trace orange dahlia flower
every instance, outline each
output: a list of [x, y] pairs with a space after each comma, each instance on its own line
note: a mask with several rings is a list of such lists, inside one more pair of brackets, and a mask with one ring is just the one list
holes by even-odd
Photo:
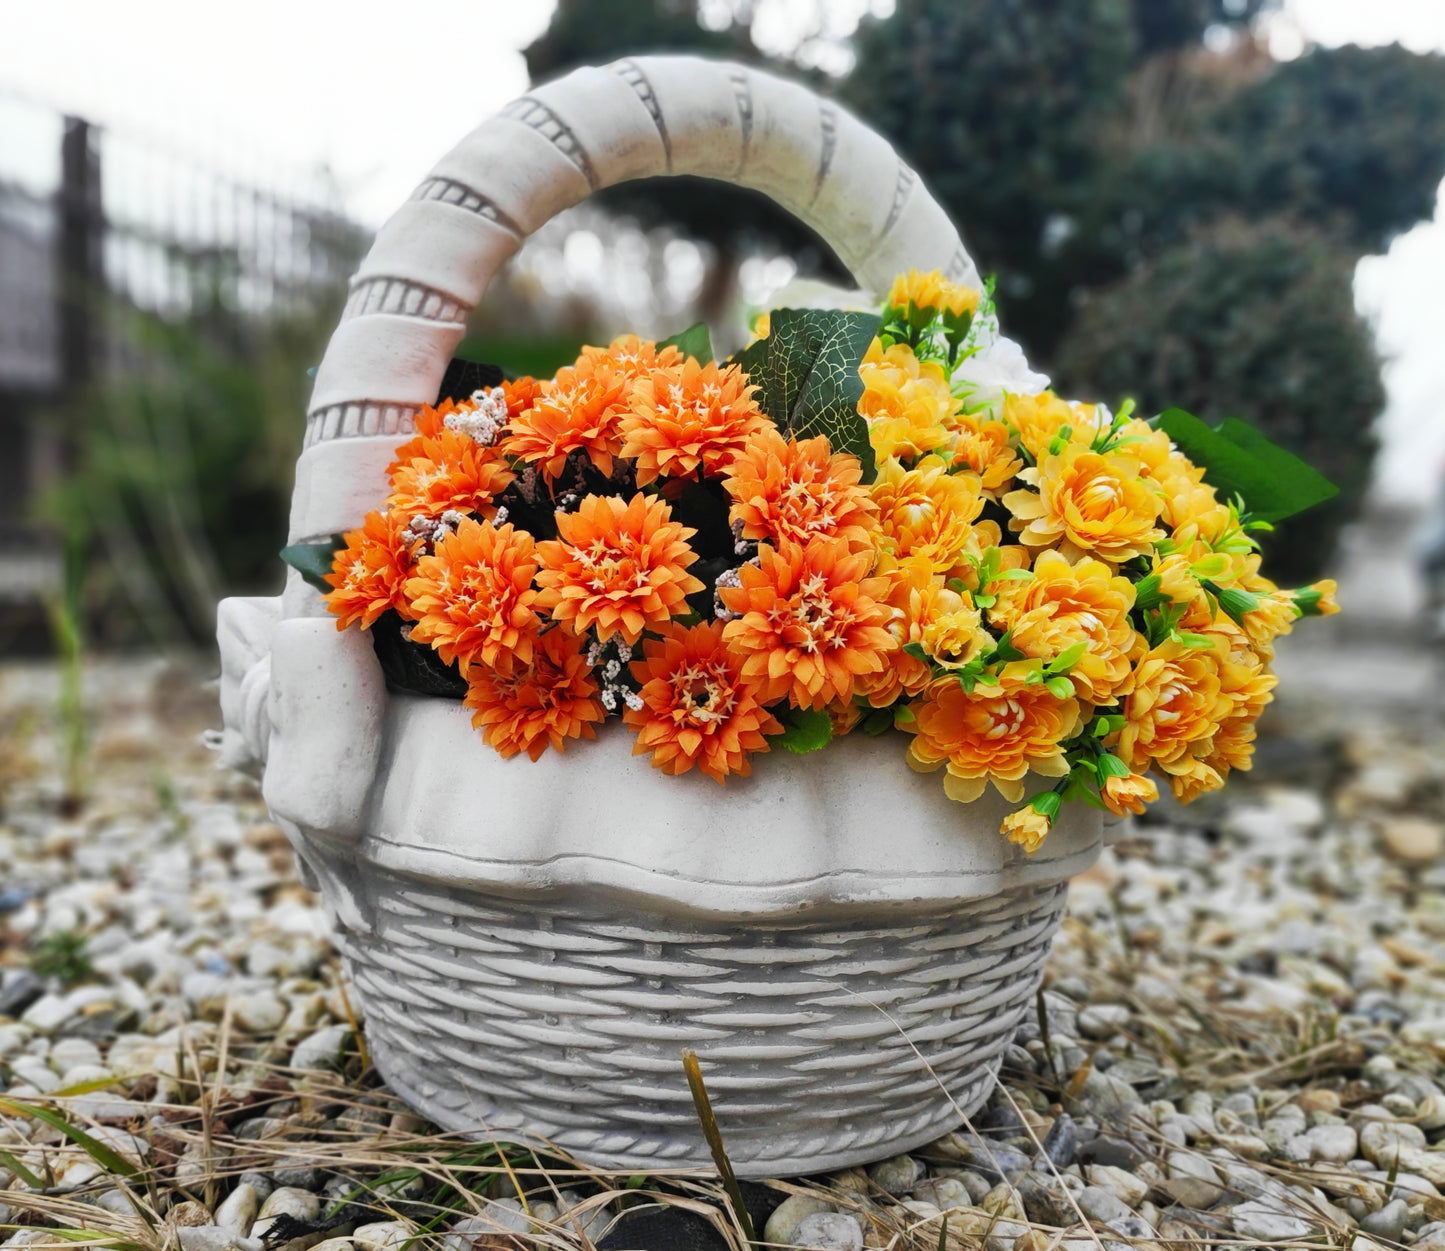
[[865, 388], [857, 409], [869, 423], [869, 439], [879, 466], [891, 458], [913, 458], [946, 446], [952, 439], [951, 428], [961, 403], [952, 396], [945, 371], [939, 362], [920, 360], [906, 343], [895, 344], [884, 352], [879, 339], [874, 338], [858, 369]]
[[1129, 621], [1135, 598], [1134, 584], [1101, 562], [1087, 557], [1072, 565], [1059, 552], [1048, 550], [1039, 554], [1030, 579], [997, 582], [997, 599], [989, 618], [994, 627], [1011, 631], [1010, 642], [1027, 657], [1049, 660], [1079, 642], [1087, 648], [1069, 675], [1081, 697], [1094, 704], [1107, 704], [1128, 691], [1132, 661], [1148, 647]]
[[888, 592], [887, 580], [867, 577], [872, 557], [870, 552], [851, 553], [843, 540], [814, 539], [805, 547], [789, 543], [778, 549], [762, 544], [756, 565], [746, 564], [739, 569], [740, 586], [718, 590], [726, 608], [739, 615], [724, 626], [724, 640], [743, 660], [743, 677], [761, 686], [763, 703], [771, 703], [786, 697], [797, 707], [822, 709], [835, 699], [851, 699], [857, 677], [884, 669], [895, 647], [881, 600]]
[[1193, 757], [1207, 755], [1220, 722], [1232, 712], [1233, 701], [1221, 688], [1220, 665], [1216, 647], [1192, 647], [1168, 640], [1148, 652], [1135, 666], [1134, 686], [1124, 705], [1125, 724], [1120, 733], [1117, 753], [1135, 772], [1143, 772], [1152, 761], [1167, 773], [1189, 769]]
[[450, 510], [465, 513], [495, 514], [494, 500], [516, 477], [496, 448], [483, 446], [466, 434], [444, 427], [434, 436], [420, 436], [405, 446], [416, 449], [414, 454], [395, 463], [390, 474], [391, 492], [389, 508], [404, 514], [437, 517]]
[[507, 672], [531, 662], [533, 647], [541, 624], [535, 609], [539, 595], [531, 584], [538, 567], [532, 536], [508, 524], [498, 527], [468, 518], [461, 521], [456, 531], [438, 541], [433, 555], [421, 557], [405, 589], [418, 619], [411, 636], [414, 641], [430, 643], [446, 663], [457, 662], [464, 675], [473, 663]]
[[666, 369], [681, 366], [684, 358], [679, 349], [670, 345], [659, 349], [655, 342], [641, 339], [635, 333], [616, 337], [607, 347], [583, 346], [578, 364], [587, 362], [595, 367], [610, 368], [621, 374], [628, 386], [639, 378], [648, 375], [655, 369]]
[[529, 463], [536, 463], [547, 481], [554, 481], [563, 471], [569, 454], [583, 450], [601, 473], [611, 475], [613, 458], [621, 449], [616, 426], [626, 401], [628, 380], [625, 374], [602, 359], [582, 358], [573, 366], [561, 368], [553, 379], [543, 382], [529, 407], [509, 419], [509, 434], [502, 445], [507, 454]]
[[485, 741], [507, 759], [524, 750], [534, 762], [548, 746], [563, 752], [567, 738], [594, 738], [593, 724], [604, 721], [606, 713], [597, 697], [598, 687], [577, 637], [562, 629], [552, 629], [539, 636], [533, 649], [531, 664], [508, 673], [475, 665], [469, 672], [469, 688], [463, 704], [475, 710], [471, 724], [482, 731]]
[[405, 592], [405, 582], [412, 568], [411, 544], [406, 534], [407, 517], [394, 508], [384, 513], [373, 511], [366, 514], [362, 526], [347, 533], [345, 547], [335, 554], [332, 571], [324, 578], [334, 589], [325, 596], [328, 609], [338, 616], [337, 629], [343, 629], [356, 622], [368, 630], [385, 611], [395, 608], [405, 619], [413, 616]]
[[927, 456], [907, 471], [895, 459], [882, 464], [872, 488], [872, 497], [880, 511], [880, 530], [898, 558], [915, 555], [926, 557], [936, 572], [944, 573], [960, 562], [973, 545], [973, 524], [985, 507], [978, 478], [970, 473], [950, 474], [947, 462], [936, 456]]
[[745, 538], [773, 543], [788, 542], [804, 545], [814, 537], [844, 538], [852, 548], [868, 546], [877, 508], [860, 482], [862, 468], [856, 457], [841, 453], [832, 455], [827, 437], [785, 441], [776, 428], [761, 431], [733, 461], [723, 485], [735, 502], [729, 515], [734, 522], [741, 521]]
[[573, 514], [557, 513], [559, 539], [542, 542], [537, 549], [541, 563], [538, 606], [578, 635], [595, 626], [602, 641], [619, 632], [629, 644], [636, 642], [645, 628], [663, 625], [675, 614], [686, 612], [685, 596], [703, 589], [704, 584], [685, 571], [696, 557], [686, 541], [695, 531], [671, 520], [666, 502], [638, 493], [628, 503], [616, 497], [588, 495]]
[[726, 470], [734, 457], [745, 450], [752, 436], [772, 426], [752, 397], [753, 388], [737, 366], [721, 368], [715, 363], [702, 364], [690, 357], [680, 366], [655, 369], [637, 379], [630, 391], [630, 408], [621, 421], [622, 454], [635, 460], [638, 485], [645, 485], [660, 477], [688, 477], [700, 469], [714, 475]]
[[962, 415], [956, 420], [952, 457], [952, 467], [971, 471], [979, 476], [983, 492], [994, 497], [1007, 486], [1023, 466], [1023, 462], [1011, 445], [1008, 428], [1000, 421], [986, 420], [970, 415]]
[[1036, 468], [1023, 470], [1018, 477], [1036, 486], [1038, 491], [1019, 489], [1004, 495], [1003, 503], [1014, 514], [1013, 528], [1020, 530], [1020, 541], [1030, 547], [1058, 547], [1070, 560], [1089, 553], [1116, 565], [1147, 552], [1164, 533], [1155, 525], [1163, 502], [1155, 487], [1142, 477], [1138, 460], [1118, 453], [1094, 453], [1079, 445], [1070, 445], [1057, 455], [1047, 455]]
[[1023, 798], [1023, 780], [1030, 770], [1045, 776], [1062, 777], [1069, 771], [1062, 744], [1076, 733], [1080, 719], [1080, 704], [1076, 698], [1059, 699], [1041, 684], [1029, 685], [1023, 680], [1026, 672], [1017, 662], [1006, 667], [995, 686], [977, 685], [970, 694], [952, 677], [933, 682], [913, 706], [914, 720], [903, 727], [915, 732], [908, 754], [909, 765], [919, 772], [930, 772], [946, 764], [944, 788], [949, 797], [964, 803], [978, 798], [990, 782], [1008, 801], [1017, 802]]
[[624, 720], [639, 731], [633, 754], [652, 753], [652, 765], [673, 776], [696, 767], [722, 784], [729, 773], [750, 774], [749, 753], [769, 750], [764, 735], [781, 732], [782, 727], [759, 702], [757, 685], [743, 680], [739, 659], [724, 646], [721, 623], [711, 622], [687, 628], [674, 624], [665, 627], [662, 639], [644, 641], [644, 659], [631, 663], [632, 675], [641, 683], [641, 707], [626, 710]]

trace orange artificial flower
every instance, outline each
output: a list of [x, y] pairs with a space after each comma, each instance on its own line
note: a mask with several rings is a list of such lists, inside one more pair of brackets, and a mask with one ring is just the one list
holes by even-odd
[[532, 407], [542, 390], [542, 383], [533, 377], [525, 376], [516, 379], [504, 380], [502, 385], [506, 401], [509, 421], [515, 418]]
[[613, 458], [621, 448], [616, 425], [626, 403], [628, 380], [625, 374], [602, 359], [583, 357], [573, 366], [561, 368], [553, 379], [542, 383], [530, 407], [510, 418], [508, 435], [502, 445], [507, 454], [537, 466], [548, 481], [554, 481], [562, 474], [569, 454], [583, 450], [603, 476], [611, 476]]
[[324, 578], [334, 589], [325, 596], [328, 609], [338, 616], [337, 629], [359, 622], [362, 629], [369, 629], [384, 612], [394, 608], [405, 618], [412, 617], [405, 591], [405, 582], [412, 569], [411, 544], [406, 533], [407, 518], [394, 508], [384, 513], [373, 511], [366, 514], [362, 526], [347, 533], [345, 547], [334, 554], [333, 571]]
[[978, 477], [969, 473], [949, 474], [947, 462], [936, 456], [927, 456], [907, 471], [896, 459], [883, 463], [872, 487], [872, 497], [880, 511], [879, 525], [885, 540], [897, 557], [926, 556], [936, 572], [947, 572], [976, 546], [973, 524], [984, 508]]
[[390, 476], [392, 490], [388, 507], [408, 516], [419, 515], [438, 517], [447, 512], [495, 514], [495, 499], [516, 477], [496, 449], [480, 444], [466, 434], [444, 427], [437, 436], [414, 439], [407, 447], [418, 445], [418, 454], [396, 464]]
[[1086, 648], [1069, 675], [1081, 697], [1094, 704], [1107, 704], [1128, 691], [1132, 660], [1147, 647], [1129, 619], [1135, 600], [1135, 585], [1101, 562], [1087, 557], [1072, 565], [1058, 551], [1046, 550], [1039, 555], [1030, 578], [996, 582], [997, 600], [989, 615], [991, 623], [1000, 631], [1010, 631], [1010, 643], [1028, 657], [1049, 661], [1078, 642]]
[[685, 596], [705, 588], [703, 583], [685, 571], [696, 557], [686, 541], [696, 532], [670, 520], [670, 510], [664, 501], [638, 493], [628, 502], [613, 496], [587, 495], [574, 513], [558, 513], [556, 518], [560, 539], [539, 543], [538, 607], [579, 635], [594, 626], [603, 642], [619, 632], [629, 644], [635, 643], [645, 628], [664, 625], [674, 614], [687, 612]]
[[722, 784], [729, 773], [750, 774], [749, 753], [769, 750], [765, 735], [781, 732], [782, 727], [759, 702], [757, 686], [742, 679], [740, 660], [724, 646], [721, 623], [711, 622], [687, 628], [674, 624], [665, 627], [661, 640], [644, 640], [644, 659], [631, 662], [631, 672], [640, 684], [641, 707], [626, 710], [624, 720], [639, 731], [633, 755], [652, 753], [652, 765], [673, 776], [696, 767]]
[[507, 673], [475, 665], [469, 672], [469, 688], [463, 705], [475, 710], [472, 725], [483, 731], [484, 740], [506, 759], [525, 751], [534, 762], [548, 746], [563, 752], [567, 738], [594, 738], [593, 724], [604, 721], [606, 714], [597, 696], [598, 687], [581, 647], [581, 640], [563, 629], [551, 629], [537, 639], [530, 664]]
[[901, 727], [915, 732], [907, 757], [911, 768], [926, 773], [946, 764], [945, 791], [951, 798], [966, 803], [978, 798], [990, 782], [1005, 798], [1016, 803], [1023, 798], [1023, 780], [1030, 770], [1045, 776], [1062, 777], [1069, 772], [1062, 744], [1077, 732], [1081, 710], [1077, 698], [1058, 699], [1042, 684], [1027, 685], [1025, 661], [1008, 664], [992, 685], [977, 684], [970, 694], [952, 677], [937, 680], [926, 689], [921, 700], [911, 705], [915, 719]]
[[1122, 817], [1129, 814], [1142, 815], [1147, 804], [1158, 799], [1157, 786], [1153, 780], [1136, 772], [1123, 776], [1108, 776], [1101, 789], [1101, 798], [1110, 811], [1117, 816]]
[[832, 738], [840, 738], [852, 732], [862, 719], [864, 709], [853, 700], [836, 700], [827, 705], [825, 711], [830, 719]]
[[727, 470], [732, 460], [746, 449], [752, 436], [772, 427], [752, 397], [753, 388], [737, 366], [724, 367], [688, 358], [682, 366], [655, 369], [637, 379], [630, 391], [630, 409], [621, 420], [622, 455], [635, 459], [638, 485], [645, 485], [660, 477], [691, 477], [700, 467], [704, 473], [715, 475]]
[[1220, 722], [1232, 712], [1233, 702], [1221, 687], [1218, 647], [1192, 647], [1168, 640], [1149, 651], [1136, 665], [1133, 689], [1124, 704], [1125, 725], [1119, 735], [1117, 754], [1136, 772], [1144, 772], [1152, 761], [1167, 773], [1190, 771], [1194, 757], [1207, 755]]
[[658, 349], [655, 342], [642, 339], [634, 333], [616, 337], [606, 348], [583, 346], [578, 364], [585, 361], [596, 367], [610, 368], [621, 374], [627, 385], [626, 401], [632, 383], [656, 369], [668, 369], [680, 366], [685, 359], [679, 349], [671, 345]]
[[868, 577], [872, 552], [851, 553], [843, 540], [814, 539], [807, 545], [760, 546], [757, 564], [745, 564], [738, 570], [741, 586], [718, 589], [725, 607], [739, 615], [724, 626], [724, 642], [743, 658], [743, 677], [760, 685], [765, 704], [786, 698], [800, 708], [822, 709], [836, 699], [851, 699], [857, 677], [884, 669], [896, 644], [886, 628], [887, 616], [881, 601], [888, 594], [887, 580]]
[[1038, 490], [1015, 490], [1004, 496], [1003, 502], [1014, 515], [1013, 528], [1020, 530], [1020, 541], [1029, 547], [1056, 547], [1072, 560], [1089, 553], [1116, 565], [1149, 551], [1164, 532], [1155, 525], [1163, 502], [1153, 485], [1141, 477], [1139, 460], [1119, 453], [1094, 453], [1079, 445], [1069, 445], [1058, 455], [1047, 455], [1036, 468], [1023, 470], [1018, 476]]
[[841, 453], [832, 455], [827, 437], [785, 441], [776, 428], [760, 432], [732, 462], [723, 486], [735, 502], [729, 514], [733, 522], [741, 522], [743, 537], [778, 544], [784, 541], [804, 545], [815, 537], [844, 538], [852, 548], [868, 547], [877, 509], [860, 483], [862, 467], [856, 457]]
[[437, 543], [433, 555], [421, 557], [405, 589], [418, 620], [411, 633], [412, 640], [431, 644], [446, 663], [457, 662], [464, 675], [473, 662], [507, 672], [530, 663], [534, 643], [541, 623], [535, 610], [539, 594], [531, 585], [538, 568], [532, 535], [507, 523], [500, 528], [468, 518]]

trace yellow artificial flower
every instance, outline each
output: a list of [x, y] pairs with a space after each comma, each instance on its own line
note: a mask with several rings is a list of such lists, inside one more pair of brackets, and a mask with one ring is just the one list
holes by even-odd
[[1029, 657], [1048, 661], [1078, 643], [1086, 648], [1069, 675], [1080, 697], [1094, 704], [1108, 704], [1129, 691], [1132, 677], [1131, 661], [1148, 647], [1132, 625], [1129, 617], [1135, 601], [1135, 584], [1102, 562], [1087, 557], [1073, 564], [1055, 550], [1040, 553], [1031, 578], [996, 582], [998, 598], [989, 615], [994, 628], [1009, 631], [1012, 645]]
[[1122, 453], [1094, 453], [1079, 445], [1068, 445], [1060, 453], [1047, 455], [1036, 468], [1023, 470], [1018, 477], [1038, 490], [1017, 489], [1004, 496], [1003, 503], [1014, 515], [1013, 528], [1020, 530], [1020, 541], [1031, 547], [1056, 547], [1073, 560], [1087, 553], [1116, 565], [1145, 553], [1164, 535], [1156, 523], [1162, 502], [1153, 485], [1141, 477], [1139, 461]]
[[1101, 790], [1101, 796], [1105, 804], [1112, 813], [1121, 817], [1128, 814], [1142, 815], [1146, 804], [1154, 802], [1158, 797], [1157, 787], [1153, 780], [1136, 772], [1123, 776], [1111, 776], [1106, 779]]
[[947, 280], [938, 269], [924, 273], [911, 268], [907, 273], [896, 277], [890, 290], [887, 303], [891, 307], [906, 309], [911, 302], [918, 309], [937, 309], [958, 316], [976, 311], [980, 301], [980, 292], [976, 289]]
[[1119, 735], [1117, 754], [1136, 772], [1144, 772], [1151, 762], [1170, 774], [1190, 770], [1192, 759], [1209, 753], [1219, 723], [1233, 711], [1233, 700], [1222, 690], [1219, 661], [1214, 647], [1193, 647], [1167, 640], [1148, 652], [1135, 666], [1133, 690], [1124, 703], [1125, 724]]
[[1002, 819], [1001, 831], [1011, 843], [1021, 846], [1029, 857], [1034, 855], [1042, 845], [1051, 828], [1051, 819], [1037, 811], [1031, 804], [1011, 812]]
[[944, 588], [936, 592], [932, 599], [930, 616], [923, 626], [921, 640], [922, 647], [937, 664], [950, 669], [963, 668], [980, 654], [992, 649], [995, 639], [983, 628], [979, 611], [954, 591]]
[[937, 573], [946, 573], [969, 552], [974, 523], [984, 507], [978, 477], [969, 473], [949, 474], [947, 463], [935, 455], [922, 458], [913, 469], [905, 469], [895, 458], [883, 462], [871, 490], [874, 502], [880, 507], [879, 524], [885, 543], [896, 557], [925, 556]]
[[964, 414], [955, 418], [952, 463], [955, 468], [966, 469], [978, 475], [984, 492], [997, 499], [1023, 465], [1022, 460], [1011, 445], [1009, 430], [1002, 422], [982, 419], [977, 416]]
[[899, 343], [884, 351], [879, 340], [875, 337], [858, 369], [865, 388], [857, 409], [869, 423], [869, 439], [879, 466], [892, 457], [900, 459], [917, 457], [952, 443], [951, 424], [961, 404], [950, 393], [947, 376], [939, 362], [919, 359], [907, 344]]
[[1081, 706], [1076, 698], [1059, 699], [1042, 684], [1031, 684], [1026, 680], [1033, 667], [1025, 662], [1012, 662], [986, 686], [982, 681], [967, 693], [953, 677], [940, 678], [926, 688], [921, 699], [912, 705], [914, 719], [904, 727], [915, 734], [907, 756], [911, 768], [926, 773], [946, 764], [945, 793], [959, 803], [978, 799], [990, 782], [1011, 803], [1023, 797], [1023, 780], [1031, 770], [1043, 776], [1062, 777], [1070, 771], [1062, 744], [1075, 735], [1081, 718]]
[[1066, 428], [1071, 432], [1066, 437], [1068, 443], [1088, 447], [1101, 432], [1104, 423], [1111, 420], [1106, 411], [1096, 406], [1065, 401], [1048, 390], [1035, 395], [1007, 395], [1003, 406], [1002, 420], [1018, 437], [1020, 444], [1037, 463], [1048, 455], [1050, 442]]

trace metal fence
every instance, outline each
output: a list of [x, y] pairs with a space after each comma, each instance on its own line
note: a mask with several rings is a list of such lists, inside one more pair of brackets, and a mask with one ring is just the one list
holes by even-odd
[[338, 188], [324, 171], [249, 171], [239, 156], [228, 166], [226, 154], [185, 152], [151, 136], [103, 127], [0, 90], [0, 350], [0, 605], [43, 599], [60, 581], [57, 551], [36, 518], [37, 501], [66, 471], [69, 451], [52, 415], [58, 406], [95, 382], [163, 367], [126, 328], [140, 317], [208, 326], [219, 343], [251, 322], [281, 316], [304, 316], [333, 302], [360, 255], [365, 233], [342, 212]]

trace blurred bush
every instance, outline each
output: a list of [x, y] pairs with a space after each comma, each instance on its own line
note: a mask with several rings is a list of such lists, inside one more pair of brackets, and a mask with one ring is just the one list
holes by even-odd
[[1134, 396], [1149, 413], [1178, 405], [1213, 423], [1242, 413], [1277, 441], [1293, 449], [1342, 488], [1339, 497], [1281, 525], [1263, 543], [1272, 575], [1291, 585], [1309, 580], [1330, 557], [1342, 525], [1358, 511], [1377, 444], [1370, 425], [1385, 401], [1372, 337], [1355, 312], [1350, 285], [1352, 262], [1336, 237], [1293, 221], [1228, 219], [1199, 229], [1188, 239], [1161, 251], [1117, 282], [1089, 294], [1057, 360], [1057, 370], [1086, 395]]

